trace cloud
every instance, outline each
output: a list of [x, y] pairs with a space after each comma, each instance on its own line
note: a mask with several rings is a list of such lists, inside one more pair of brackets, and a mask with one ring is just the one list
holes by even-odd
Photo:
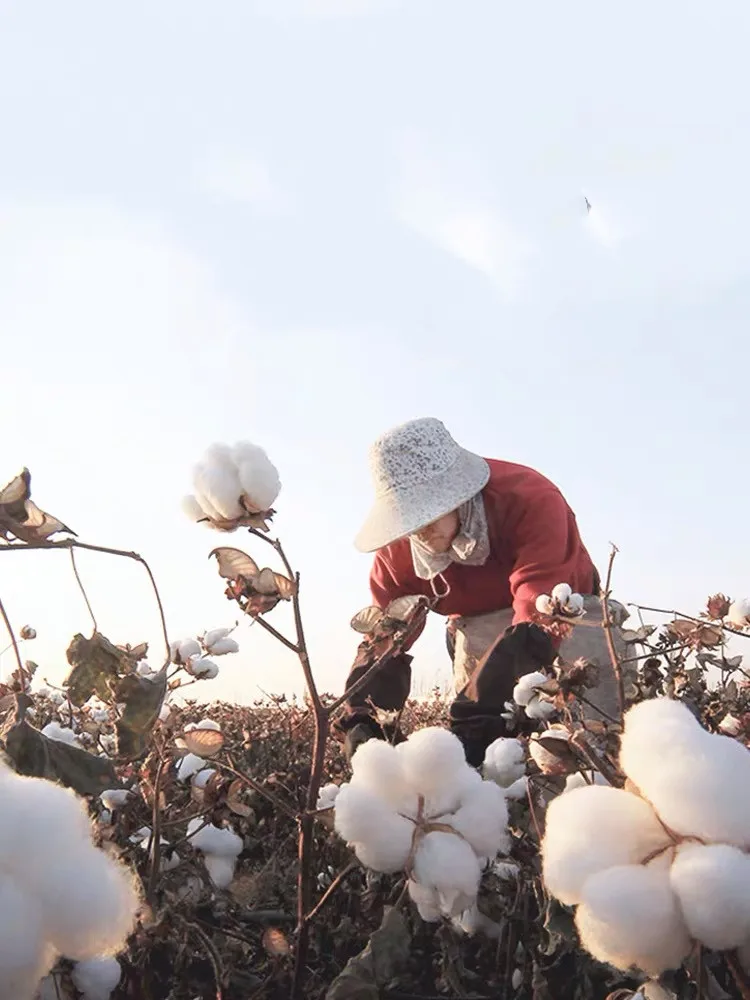
[[268, 167], [262, 160], [245, 153], [223, 152], [213, 152], [198, 162], [194, 169], [194, 180], [198, 187], [220, 202], [244, 204], [264, 213], [281, 214], [289, 210], [290, 204], [287, 196], [274, 181]]
[[400, 221], [425, 239], [486, 277], [507, 298], [513, 297], [523, 284], [533, 252], [532, 245], [497, 207], [493, 193], [488, 191], [482, 181], [478, 163], [471, 158], [446, 155], [440, 159], [430, 155], [419, 140], [412, 138], [403, 143], [399, 158], [399, 174], [393, 195], [393, 210]]

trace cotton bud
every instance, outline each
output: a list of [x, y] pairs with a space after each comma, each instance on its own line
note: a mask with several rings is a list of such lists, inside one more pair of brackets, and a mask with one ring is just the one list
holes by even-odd
[[558, 602], [561, 606], [565, 606], [570, 599], [573, 593], [572, 588], [566, 583], [559, 583], [551, 590], [551, 596], [552, 600]]
[[540, 614], [550, 616], [554, 615], [555, 611], [555, 603], [549, 595], [541, 594], [536, 599], [535, 605], [536, 609]]
[[730, 606], [727, 615], [728, 621], [733, 625], [739, 628], [743, 629], [750, 625], [750, 600], [743, 598], [734, 601]]
[[502, 787], [508, 788], [525, 774], [525, 750], [519, 740], [510, 738], [498, 738], [487, 748], [483, 765], [483, 773], [485, 778], [493, 781]]
[[119, 983], [121, 976], [121, 969], [117, 959], [110, 957], [100, 957], [81, 962], [75, 963], [72, 973], [72, 980], [75, 987], [82, 995], [82, 1000], [108, 1000]]

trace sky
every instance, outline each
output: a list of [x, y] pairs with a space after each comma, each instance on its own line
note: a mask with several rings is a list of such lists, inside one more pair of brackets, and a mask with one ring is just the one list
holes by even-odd
[[[210, 443], [252, 440], [266, 448], [283, 478], [275, 525], [302, 580], [301, 596], [313, 664], [322, 689], [339, 692], [358, 641], [348, 621], [368, 600], [369, 557], [356, 553], [352, 540], [371, 502], [366, 452], [375, 436], [410, 417], [437, 416], [470, 450], [536, 467], [560, 486], [576, 512], [585, 542], [601, 568], [616, 542], [615, 597], [696, 613], [710, 591], [750, 594], [747, 437], [750, 175], [747, 39], [750, 8], [740, 0], [614, 4], [592, 0], [522, 5], [496, 0], [167, 0], [106, 4], [92, 0], [0, 0], [0, 340], [2, 356], [0, 480], [30, 467], [34, 499], [89, 542], [140, 552], [155, 572], [174, 639], [238, 620], [207, 554], [226, 540], [188, 522], [179, 509], [195, 463]], [[40, 636], [23, 650], [52, 681], [63, 676], [69, 638], [92, 627], [65, 553], [0, 553], [0, 596], [16, 629], [29, 622]], [[151, 642], [150, 659], [160, 663], [158, 618], [146, 575], [129, 561], [82, 552], [78, 563], [102, 631], [116, 642]], [[254, 625], [237, 629], [241, 653], [223, 659], [220, 677], [190, 691], [248, 702], [266, 692], [300, 691], [299, 664]], [[414, 649], [417, 692], [450, 678], [438, 620]], [[291, 629], [286, 607], [271, 621]]]

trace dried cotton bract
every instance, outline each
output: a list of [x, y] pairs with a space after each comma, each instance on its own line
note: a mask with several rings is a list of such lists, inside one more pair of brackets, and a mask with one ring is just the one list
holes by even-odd
[[635, 966], [653, 977], [680, 966], [696, 941], [708, 948], [728, 951], [750, 942], [750, 802], [744, 792], [750, 782], [750, 751], [730, 737], [707, 733], [685, 705], [662, 697], [636, 705], [626, 714], [620, 752], [620, 767], [632, 783], [633, 791], [593, 785], [568, 790], [549, 805], [542, 848], [544, 880], [549, 891], [566, 905], [578, 905], [576, 920], [583, 945], [598, 959], [624, 970]]
[[492, 781], [485, 781], [467, 764], [461, 742], [448, 731], [438, 727], [419, 730], [397, 747], [374, 739], [360, 746], [353, 758], [351, 782], [340, 787], [334, 801], [335, 830], [351, 845], [360, 861], [367, 867], [385, 873], [408, 871], [410, 894], [424, 920], [436, 921], [443, 917], [459, 917], [475, 903], [483, 863], [509, 848], [507, 807], [503, 790]]
[[264, 527], [263, 515], [268, 515], [281, 489], [278, 472], [263, 449], [246, 441], [231, 447], [220, 444], [213, 444], [193, 470], [194, 493], [185, 498], [182, 508], [193, 521], [202, 521], [219, 530], [230, 531], [242, 525]]
[[139, 903], [133, 874], [93, 845], [86, 804], [71, 791], [41, 779], [20, 777], [4, 767], [0, 772], [0, 794], [3, 804], [3, 823], [0, 832], [0, 912], [10, 915], [0, 936], [0, 1000], [30, 1000], [59, 955], [81, 962], [121, 949], [133, 927]]

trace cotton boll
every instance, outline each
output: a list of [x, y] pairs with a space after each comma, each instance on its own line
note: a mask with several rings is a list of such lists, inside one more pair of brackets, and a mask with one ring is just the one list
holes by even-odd
[[584, 609], [584, 599], [582, 595], [577, 593], [572, 593], [565, 604], [564, 609], [566, 613], [572, 616], [580, 616]]
[[100, 799], [105, 808], [114, 811], [123, 807], [127, 802], [133, 793], [128, 789], [110, 789], [100, 793]]
[[557, 709], [554, 704], [535, 696], [529, 702], [525, 707], [525, 713], [528, 718], [535, 720], [546, 720], [556, 713]]
[[159, 714], [159, 720], [163, 723], [167, 722], [172, 713], [172, 707], [166, 702], [164, 702], [161, 707]]
[[671, 885], [678, 898], [690, 934], [708, 948], [718, 951], [736, 949], [750, 937], [750, 858], [735, 847], [719, 844], [705, 845], [686, 843], [679, 848], [670, 873]]
[[136, 667], [136, 672], [139, 676], [144, 677], [148, 677], [152, 676], [155, 672], [150, 665], [146, 660], [141, 660]]
[[427, 794], [453, 781], [468, 767], [463, 746], [456, 735], [441, 727], [427, 727], [414, 732], [406, 741], [399, 746], [399, 752], [402, 758], [405, 778], [414, 792]]
[[450, 819], [450, 825], [463, 836], [477, 854], [493, 859], [500, 852], [507, 853], [510, 848], [510, 841], [507, 829], [508, 817], [508, 809], [503, 790], [492, 781], [484, 781], [465, 799], [463, 804]]
[[606, 786], [609, 784], [600, 772], [596, 771], [588, 771], [584, 773], [578, 772], [568, 775], [563, 792], [569, 792], [579, 788], [591, 785], [599, 785]]
[[[482, 783], [482, 779], [478, 772], [467, 765], [456, 773], [440, 787], [423, 796], [423, 804], [422, 815], [424, 819], [447, 819], [458, 810], [466, 798]], [[402, 812], [412, 818], [416, 818], [418, 810], [402, 808]]]
[[342, 787], [335, 801], [334, 816], [334, 829], [348, 843], [367, 843], [377, 829], [385, 825], [393, 812], [382, 798], [375, 795], [369, 790], [350, 783], [349, 785]]
[[[200, 730], [207, 729], [218, 732], [221, 732], [221, 725], [215, 721], [207, 718], [201, 720], [192, 727]], [[188, 727], [186, 725], [185, 730], [187, 731]]]
[[536, 696], [537, 689], [548, 682], [549, 678], [544, 674], [540, 672], [532, 672], [521, 677], [515, 686], [513, 692], [513, 699], [516, 704], [524, 707], [528, 706], [529, 702]]
[[62, 726], [54, 720], [45, 726], [42, 730], [42, 734], [49, 739], [65, 743], [72, 746], [80, 746], [78, 739], [72, 729]]
[[662, 869], [633, 865], [624, 865], [611, 868], [591, 876], [584, 886], [582, 903], [576, 912], [576, 923], [583, 946], [596, 958], [624, 971], [634, 966], [655, 977], [667, 970], [678, 968], [691, 949], [692, 943], [682, 917], [679, 905], [670, 885], [669, 874]]
[[133, 873], [90, 844], [55, 860], [55, 864], [40, 866], [31, 874], [34, 878], [33, 890], [42, 905], [43, 919], [47, 939], [58, 952], [73, 960], [83, 960], [120, 949], [133, 928], [140, 902]]
[[195, 818], [188, 823], [187, 833], [193, 846], [204, 853], [227, 858], [236, 858], [241, 852], [244, 846], [242, 838], [228, 828], [219, 828], [212, 824], [204, 825], [204, 821], [200, 818]]
[[535, 605], [537, 611], [543, 615], [552, 616], [555, 612], [555, 604], [549, 595], [541, 594], [536, 598]]
[[423, 885], [436, 889], [442, 896], [447, 915], [455, 916], [468, 907], [476, 897], [481, 871], [479, 860], [469, 844], [459, 836], [449, 833], [435, 831], [427, 833], [419, 843], [414, 860], [413, 872], [415, 880]]
[[191, 662], [187, 669], [190, 674], [197, 678], [209, 679], [213, 679], [219, 674], [219, 669], [217, 665], [207, 658], [203, 658]]
[[207, 631], [203, 638], [203, 643], [207, 648], [228, 637], [233, 629], [229, 628], [223, 627]]
[[750, 600], [743, 598], [735, 601], [731, 604], [727, 614], [728, 621], [733, 625], [740, 628], [746, 628], [750, 623]]
[[442, 915], [438, 893], [435, 889], [423, 885], [411, 879], [408, 881], [408, 892], [410, 897], [415, 904], [421, 918], [423, 920], [430, 923], [439, 921]]
[[176, 641], [170, 645], [173, 662], [185, 664], [192, 658], [201, 656], [202, 652], [200, 644], [196, 639], [189, 638]]
[[394, 808], [416, 806], [416, 793], [409, 788], [406, 781], [402, 756], [392, 745], [382, 740], [371, 739], [360, 745], [353, 756], [351, 764], [352, 770], [352, 783], [361, 788], [367, 789], [383, 799]]
[[333, 807], [340, 791], [341, 787], [334, 783], [330, 783], [320, 788], [316, 808], [318, 810], [329, 809]]
[[516, 781], [505, 789], [504, 788], [506, 799], [510, 801], [519, 801], [528, 798], [528, 778], [525, 776]]
[[31, 1000], [35, 993], [39, 980], [49, 972], [55, 957], [45, 940], [39, 903], [28, 894], [10, 876], [0, 875], [0, 912], [3, 916], [0, 937], [0, 1000]]
[[738, 794], [737, 790], [750, 786], [750, 753], [741, 743], [727, 736], [711, 734], [704, 730], [689, 710], [678, 702], [661, 698], [641, 703], [627, 712], [620, 750], [620, 766], [657, 811], [665, 824], [681, 836], [693, 836], [709, 842], [727, 843], [742, 847], [750, 845], [750, 796]]
[[235, 861], [233, 858], [209, 854], [204, 854], [204, 862], [210, 878], [212, 882], [217, 888], [224, 889], [228, 887], [234, 879], [235, 869]]
[[206, 761], [202, 758], [192, 753], [188, 753], [180, 759], [177, 769], [177, 778], [181, 781], [185, 781], [191, 778], [206, 766]]
[[56, 855], [90, 842], [91, 824], [85, 801], [70, 790], [54, 783], [37, 778], [22, 777], [9, 770], [2, 770], [0, 781], [0, 797], [2, 801], [2, 822], [0, 826], [0, 856], [10, 871], [16, 867], [29, 868], [28, 857], [44, 857], [50, 856], [50, 832], [54, 831]]
[[389, 874], [401, 871], [405, 868], [412, 849], [415, 824], [393, 812], [381, 819], [377, 827], [371, 830], [368, 840], [354, 844], [354, 852], [364, 866], [378, 872]]
[[196, 466], [194, 472], [194, 485], [197, 496], [206, 500], [220, 515], [220, 519], [232, 520], [242, 516], [243, 510], [240, 500], [243, 491], [238, 472], [231, 460], [224, 461], [219, 455], [209, 449], [204, 461]]
[[217, 773], [215, 769], [205, 768], [197, 773], [191, 778], [191, 785], [195, 788], [200, 789], [204, 789], [213, 775]]
[[552, 589], [551, 594], [552, 599], [559, 602], [563, 606], [568, 602], [572, 595], [572, 588], [566, 583], [559, 583]]
[[216, 656], [232, 654], [239, 652], [239, 645], [235, 639], [229, 637], [217, 640], [209, 646], [207, 644], [207, 650], [212, 656]]
[[542, 843], [543, 877], [549, 891], [566, 905], [580, 903], [586, 881], [592, 876], [612, 867], [638, 863], [667, 846], [671, 842], [650, 806], [638, 797], [619, 789], [595, 785], [573, 790], [554, 798], [547, 809], [545, 834]]
[[232, 450], [232, 458], [238, 469], [241, 486], [255, 507], [262, 511], [269, 510], [278, 497], [281, 487], [278, 471], [262, 448], [249, 442], [239, 442]]
[[190, 520], [196, 523], [205, 519], [206, 513], [203, 508], [194, 495], [190, 494], [183, 497], [181, 504], [183, 512]]
[[483, 773], [485, 778], [493, 781], [506, 789], [525, 774], [525, 749], [519, 740], [511, 738], [498, 738], [486, 750], [483, 766]]
[[112, 993], [119, 983], [121, 976], [121, 968], [116, 958], [103, 956], [74, 964], [72, 975], [72, 979], [76, 989], [83, 994], [83, 1000], [109, 1000]]

